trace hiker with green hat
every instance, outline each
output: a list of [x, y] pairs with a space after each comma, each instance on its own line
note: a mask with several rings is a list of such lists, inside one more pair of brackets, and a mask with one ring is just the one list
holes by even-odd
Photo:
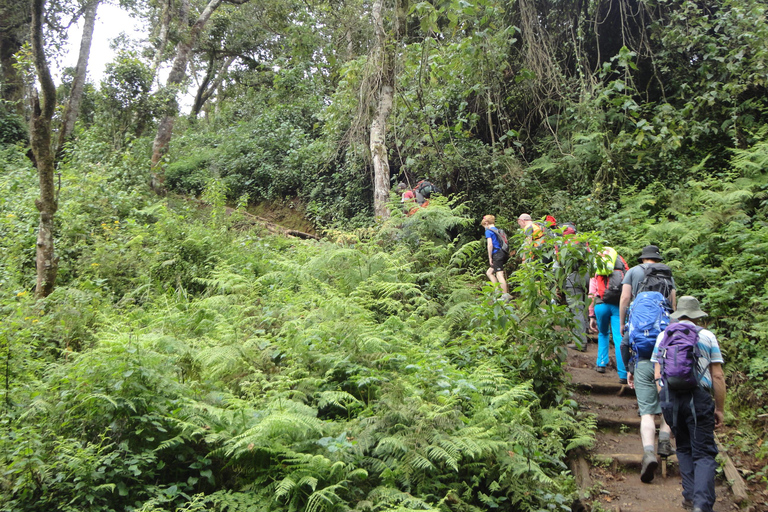
[[724, 361], [716, 337], [712, 332], [697, 325], [699, 320], [708, 316], [701, 308], [698, 300], [690, 295], [679, 298], [678, 309], [669, 316], [677, 322], [671, 324], [658, 337], [651, 360], [654, 365], [654, 376], [663, 414], [675, 437], [677, 458], [683, 486], [683, 507], [698, 512], [711, 512], [715, 501], [715, 477], [718, 464], [715, 458], [718, 452], [713, 430], [723, 425], [726, 389], [723, 368]]

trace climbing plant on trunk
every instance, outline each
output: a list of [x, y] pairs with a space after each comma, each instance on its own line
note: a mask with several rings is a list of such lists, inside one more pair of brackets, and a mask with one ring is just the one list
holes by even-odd
[[54, 182], [54, 155], [51, 144], [51, 121], [56, 107], [56, 92], [44, 52], [43, 35], [43, 21], [45, 0], [32, 0], [31, 43], [34, 63], [41, 89], [42, 97], [34, 90], [32, 100], [33, 104], [30, 128], [30, 144], [39, 176], [40, 196], [35, 202], [40, 215], [36, 247], [36, 267], [37, 271], [36, 294], [38, 298], [47, 297], [53, 290], [58, 269], [58, 259], [54, 251], [54, 216], [58, 208]]

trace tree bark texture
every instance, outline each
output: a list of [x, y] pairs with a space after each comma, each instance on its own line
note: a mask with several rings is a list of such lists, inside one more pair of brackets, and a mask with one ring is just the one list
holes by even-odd
[[86, 77], [88, 63], [95, 24], [97, 11], [100, 0], [90, 0], [85, 9], [84, 18], [84, 24], [79, 53], [78, 60], [70, 94], [65, 110], [63, 118], [62, 127], [60, 131], [57, 149], [57, 153], [63, 149], [64, 144], [74, 131], [75, 123], [77, 119], [83, 94]]
[[394, 94], [394, 78], [391, 68], [391, 59], [387, 56], [386, 41], [386, 33], [384, 27], [382, 11], [383, 7], [383, 0], [376, 0], [373, 5], [372, 15], [376, 37], [376, 46], [374, 50], [374, 62], [379, 74], [378, 103], [374, 118], [371, 123], [370, 132], [370, 148], [374, 172], [374, 212], [377, 219], [385, 219], [389, 217], [388, 203], [390, 187], [390, 169], [388, 161], [386, 142], [387, 124], [387, 119], [392, 109]]
[[30, 145], [35, 158], [39, 176], [40, 196], [35, 202], [37, 208], [40, 212], [40, 217], [37, 240], [36, 259], [37, 278], [36, 295], [39, 299], [45, 297], [53, 291], [58, 268], [58, 259], [54, 251], [54, 216], [58, 207], [54, 182], [54, 155], [51, 144], [51, 122], [55, 109], [56, 93], [44, 52], [42, 25], [45, 0], [31, 0], [32, 8], [31, 38], [33, 57], [42, 92], [42, 99], [34, 93], [33, 98], [32, 118], [30, 126]]
[[205, 76], [198, 89], [191, 112], [191, 117], [196, 118], [205, 103], [211, 98], [222, 82], [228, 69], [237, 57], [231, 56], [225, 59], [221, 66], [217, 70], [214, 59], [212, 58]]
[[151, 71], [154, 83], [160, 63], [162, 60], [165, 47], [168, 41], [168, 35], [170, 24], [172, 18], [171, 7], [171, 0], [167, 0], [163, 2], [163, 10], [161, 23], [159, 28], [158, 41], [158, 47], [154, 55], [151, 67]]
[[151, 160], [152, 172], [152, 179], [151, 186], [156, 193], [162, 193], [164, 189], [164, 176], [158, 171], [160, 162], [166, 151], [172, 136], [173, 127], [178, 111], [178, 103], [175, 90], [184, 80], [191, 50], [195, 45], [203, 28], [213, 13], [221, 4], [223, 0], [210, 0], [184, 40], [177, 45], [177, 51], [166, 85], [168, 92], [168, 97], [164, 115], [159, 124], [157, 133], [153, 143], [153, 148]]

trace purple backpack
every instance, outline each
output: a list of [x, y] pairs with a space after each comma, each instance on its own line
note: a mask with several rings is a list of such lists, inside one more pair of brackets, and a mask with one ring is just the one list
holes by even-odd
[[699, 332], [702, 328], [686, 323], [675, 323], [668, 326], [664, 332], [664, 336], [659, 344], [657, 355], [657, 360], [660, 364], [661, 374], [665, 387], [672, 390], [689, 390], [697, 387], [702, 376], [698, 374], [698, 359], [701, 355], [698, 345]]

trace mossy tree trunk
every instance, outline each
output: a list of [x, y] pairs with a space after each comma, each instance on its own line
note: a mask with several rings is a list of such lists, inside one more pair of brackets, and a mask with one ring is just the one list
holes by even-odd
[[38, 171], [40, 191], [40, 197], [34, 202], [40, 213], [40, 218], [37, 238], [36, 261], [37, 276], [36, 289], [36, 297], [41, 298], [46, 297], [53, 291], [58, 268], [58, 259], [54, 251], [54, 217], [58, 207], [54, 181], [54, 153], [52, 149], [52, 136], [51, 121], [55, 110], [56, 100], [56, 91], [45, 56], [43, 41], [43, 21], [45, 0], [32, 0], [31, 39], [34, 63], [41, 88], [42, 97], [35, 91], [33, 95], [32, 117], [30, 127], [30, 143]]

